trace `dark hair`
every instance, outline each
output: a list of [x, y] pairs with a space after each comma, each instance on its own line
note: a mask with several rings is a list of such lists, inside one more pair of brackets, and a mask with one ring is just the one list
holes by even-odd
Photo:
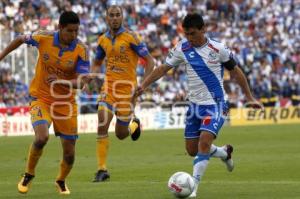
[[60, 15], [59, 22], [60, 25], [77, 24], [80, 24], [80, 21], [78, 16], [75, 12], [71, 11], [66, 11], [64, 12]]
[[183, 20], [182, 27], [185, 29], [193, 28], [202, 29], [204, 26], [204, 21], [201, 15], [196, 13], [190, 13], [186, 15]]

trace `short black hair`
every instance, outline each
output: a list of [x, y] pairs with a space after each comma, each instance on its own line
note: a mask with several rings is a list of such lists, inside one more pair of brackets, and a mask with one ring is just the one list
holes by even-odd
[[205, 24], [204, 25], [204, 21], [201, 15], [197, 13], [191, 13], [187, 14], [184, 18], [182, 23], [182, 27], [185, 29], [194, 28], [201, 29], [203, 28]]
[[80, 24], [80, 21], [78, 16], [75, 12], [71, 11], [66, 11], [64, 12], [60, 15], [59, 22], [60, 25], [77, 24]]

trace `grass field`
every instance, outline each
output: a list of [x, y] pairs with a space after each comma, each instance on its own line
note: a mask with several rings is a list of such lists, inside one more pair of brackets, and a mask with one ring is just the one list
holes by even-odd
[[[225, 127], [215, 143], [221, 145], [229, 142], [236, 148], [233, 155], [236, 167], [232, 173], [228, 173], [221, 161], [216, 159], [211, 159], [209, 166], [199, 189], [198, 198], [209, 199], [300, 199], [300, 125], [279, 125], [275, 126], [245, 127]], [[170, 175], [181, 170], [191, 172], [192, 158], [185, 154], [182, 130], [175, 130], [165, 131], [145, 131], [138, 142], [133, 142], [129, 139], [120, 142], [111, 134], [111, 142], [109, 162], [109, 170], [111, 174], [111, 181], [103, 183], [91, 183], [96, 170], [95, 147], [95, 134], [81, 135], [77, 145], [77, 155], [74, 168], [68, 180], [68, 184], [73, 194], [63, 198], [86, 199], [170, 199], [174, 198], [169, 192], [166, 185]], [[17, 192], [16, 185], [25, 166], [25, 161], [29, 145], [33, 139], [30, 135], [25, 137], [0, 137], [0, 198], [7, 199], [29, 198], [42, 199], [62, 198], [57, 193], [54, 186], [54, 180], [57, 174], [61, 151], [59, 139], [51, 137], [37, 168], [36, 177], [28, 194], [22, 195]]]

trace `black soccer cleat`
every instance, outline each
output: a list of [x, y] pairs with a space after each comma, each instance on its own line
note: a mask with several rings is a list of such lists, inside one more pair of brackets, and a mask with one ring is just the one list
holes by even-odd
[[108, 172], [109, 171], [102, 170], [98, 170], [96, 174], [95, 175], [95, 180], [94, 178], [93, 182], [103, 182], [109, 180], [110, 176]]
[[132, 122], [134, 122], [138, 124], [138, 126], [136, 130], [132, 133], [131, 134], [131, 139], [134, 141], [138, 140], [141, 134], [141, 129], [140, 120], [137, 118], [133, 118]]

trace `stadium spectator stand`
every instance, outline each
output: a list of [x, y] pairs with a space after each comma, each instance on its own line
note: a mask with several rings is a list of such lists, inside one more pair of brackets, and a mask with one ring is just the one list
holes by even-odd
[[[286, 106], [291, 105], [298, 106], [300, 102], [300, 0], [206, 0], [202, 1], [184, 0], [120, 0], [116, 2], [124, 6], [125, 26], [139, 33], [147, 44], [152, 55], [155, 59], [157, 64], [161, 63], [168, 51], [183, 35], [180, 21], [187, 12], [194, 11], [202, 13], [206, 21], [210, 21], [207, 25], [208, 35], [216, 40], [227, 43], [235, 55], [236, 61], [245, 72], [256, 97], [266, 106]], [[8, 32], [16, 34], [32, 32], [40, 28], [54, 30], [57, 25], [56, 19], [63, 10], [72, 10], [78, 13], [81, 19], [80, 37], [90, 48], [92, 55], [95, 51], [97, 36], [105, 31], [106, 27], [104, 15], [107, 1], [103, 0], [55, 0], [51, 1], [41, 0], [2, 0], [0, 4], [0, 31], [3, 35]], [[145, 108], [160, 105], [167, 107], [176, 102], [181, 102], [185, 100], [186, 92], [186, 79], [184, 66], [180, 66], [152, 86], [139, 100]], [[18, 79], [18, 71], [11, 75], [10, 69], [10, 61], [0, 62], [0, 71], [1, 75], [0, 84], [0, 107], [17, 106], [25, 105], [28, 101], [27, 86]], [[89, 91], [80, 93], [78, 99], [82, 105], [81, 112], [95, 112], [95, 101], [99, 85], [91, 85]], [[243, 105], [244, 98], [237, 84], [227, 81], [229, 77], [226, 73], [225, 88], [229, 96], [231, 107], [239, 107]], [[143, 74], [142, 68], [144, 63], [142, 59], [137, 69], [140, 82]], [[0, 46], [1, 50], [9, 40], [2, 36]], [[175, 36], [179, 33], [179, 37]]]

